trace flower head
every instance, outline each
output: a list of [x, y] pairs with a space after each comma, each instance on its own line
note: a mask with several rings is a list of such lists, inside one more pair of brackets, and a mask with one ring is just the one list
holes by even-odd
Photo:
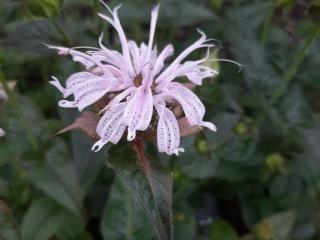
[[201, 37], [176, 57], [171, 64], [165, 67], [165, 60], [174, 54], [174, 47], [170, 44], [158, 53], [154, 43], [155, 30], [158, 16], [159, 5], [152, 10], [151, 17], [149, 41], [138, 46], [136, 42], [127, 39], [119, 20], [118, 14], [119, 6], [111, 10], [107, 5], [108, 15], [100, 14], [98, 15], [114, 27], [118, 34], [122, 48], [121, 52], [110, 50], [102, 44], [103, 36], [99, 38], [99, 48], [89, 48], [84, 52], [79, 51], [75, 48], [69, 48], [52, 46], [48, 47], [58, 50], [59, 55], [71, 55], [74, 61], [78, 62], [85, 67], [85, 71], [75, 73], [66, 80], [66, 87], [62, 86], [56, 77], [50, 82], [62, 93], [64, 98], [74, 95], [73, 101], [63, 100], [59, 101], [59, 106], [67, 108], [77, 108], [81, 111], [88, 106], [107, 96], [110, 101], [100, 110], [101, 118], [97, 126], [96, 131], [100, 138], [92, 147], [92, 151], [98, 151], [109, 142], [117, 144], [126, 132], [128, 142], [134, 140], [138, 131], [145, 131], [149, 129], [156, 129], [157, 136], [158, 151], [176, 155], [184, 150], [180, 146], [180, 132], [177, 118], [182, 116], [175, 110], [180, 108], [191, 126], [205, 127], [216, 132], [216, 126], [210, 122], [202, 121], [205, 114], [205, 107], [198, 97], [187, 87], [175, 80], [180, 77], [185, 77], [196, 85], [201, 85], [204, 78], [213, 77], [218, 72], [201, 64], [209, 57], [195, 61], [185, 61], [189, 54], [198, 49], [204, 48], [209, 49], [213, 45], [203, 32], [199, 31]]

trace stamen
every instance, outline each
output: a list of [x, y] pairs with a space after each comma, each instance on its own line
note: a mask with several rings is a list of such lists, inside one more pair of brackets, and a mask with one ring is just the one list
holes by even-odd
[[141, 73], [140, 73], [135, 76], [133, 81], [136, 88], [137, 86], [137, 88], [140, 87], [142, 84], [143, 78]]

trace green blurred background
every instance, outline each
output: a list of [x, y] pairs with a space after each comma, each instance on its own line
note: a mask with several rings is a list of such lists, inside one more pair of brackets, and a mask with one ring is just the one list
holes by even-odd
[[[237, 239], [278, 240], [293, 240], [320, 239], [320, 127], [319, 123], [320, 101], [320, 1], [295, 0], [166, 0], [161, 2], [159, 20], [156, 36], [159, 49], [168, 43], [173, 43], [177, 54], [199, 37], [196, 28], [205, 32], [208, 37], [220, 40], [221, 46], [211, 53], [213, 57], [235, 60], [245, 66], [239, 74], [237, 65], [221, 62], [211, 62], [212, 66], [221, 72], [216, 78], [205, 80], [204, 86], [194, 89], [207, 107], [206, 118], [217, 124], [218, 133], [204, 131], [194, 136], [184, 138], [181, 144], [187, 151], [179, 157], [158, 156], [159, 161], [165, 161], [172, 169], [174, 180], [173, 208], [174, 240], [233, 240]], [[60, 97], [56, 90], [47, 83], [52, 74], [63, 80], [81, 68], [69, 59], [59, 57], [52, 51], [47, 50], [43, 43], [66, 46], [98, 46], [98, 36], [104, 31], [106, 47], [119, 49], [119, 43], [115, 31], [105, 22], [98, 17], [97, 13], [106, 11], [97, 0], [0, 0], [0, 78], [4, 81], [16, 80], [17, 85], [6, 105], [1, 107], [0, 124], [6, 131], [6, 137], [0, 139], [0, 239], [47, 240], [94, 240], [98, 239], [115, 240], [150, 240], [155, 238], [152, 228], [130, 193], [119, 181], [106, 163], [106, 154], [110, 157], [118, 151], [94, 153], [90, 149], [93, 142], [78, 131], [54, 137], [54, 133], [74, 121], [79, 114], [76, 110], [58, 109], [57, 102]], [[111, 7], [121, 3], [120, 17], [129, 38], [138, 42], [147, 41], [150, 10], [156, 1], [125, 0], [121, 1], [106, 1]], [[206, 53], [200, 51], [192, 57], [202, 57]]]

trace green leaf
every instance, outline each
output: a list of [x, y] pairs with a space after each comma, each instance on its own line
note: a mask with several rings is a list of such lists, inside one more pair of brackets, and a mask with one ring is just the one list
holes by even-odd
[[27, 8], [26, 15], [29, 19], [46, 18], [51, 18], [56, 16], [59, 15], [63, 0], [40, 0], [42, 1], [35, 0], [28, 0], [27, 3]]
[[286, 212], [282, 212], [274, 214], [269, 217], [266, 218], [256, 225], [254, 228], [255, 235], [260, 239], [269, 239], [269, 238], [266, 237], [271, 237], [270, 239], [279, 240], [285, 240], [289, 239], [292, 228], [295, 221], [296, 216], [294, 211], [284, 211]]
[[[26, 137], [26, 132], [16, 114], [12, 108], [8, 105], [9, 106], [5, 108], [4, 121], [6, 132], [6, 140], [8, 141], [10, 150], [16, 155], [20, 155], [32, 148], [31, 144], [27, 136]], [[48, 134], [45, 127], [45, 121], [39, 109], [36, 105], [30, 98], [23, 96], [18, 96], [18, 103], [22, 112], [23, 116], [28, 123], [28, 126], [35, 137], [40, 140], [44, 139]], [[36, 123], [38, 124], [31, 124]]]
[[154, 239], [155, 237], [152, 231], [152, 226], [144, 221], [147, 220], [141, 208], [136, 207], [138, 203], [135, 200], [133, 196], [118, 178], [116, 178], [113, 184], [111, 192], [109, 196], [107, 204], [103, 214], [102, 220], [100, 224], [101, 231], [103, 236], [106, 240], [110, 239], [115, 240], [129, 239], [133, 240], [148, 239]]
[[308, 128], [312, 127], [313, 123], [314, 123], [312, 113], [309, 105], [299, 86], [295, 85], [287, 91], [284, 97], [280, 99], [279, 103], [279, 107], [277, 109], [278, 113], [281, 117], [280, 119], [288, 124], [292, 127], [297, 128]]
[[271, 93], [278, 80], [278, 76], [269, 62], [267, 56], [267, 49], [258, 41], [258, 37], [255, 33], [256, 28], [260, 25], [264, 18], [264, 14], [269, 7], [269, 3], [259, 3], [255, 4], [248, 4], [238, 9], [229, 11], [226, 18], [223, 22], [224, 29], [224, 33], [231, 44], [231, 48], [237, 59], [237, 61], [245, 66], [245, 70], [243, 72], [247, 83], [253, 90], [256, 98], [260, 98], [262, 94], [267, 95]]
[[233, 240], [237, 240], [239, 239], [236, 232], [235, 231], [231, 225], [224, 221], [219, 219], [220, 220], [215, 220], [213, 224], [212, 223], [211, 231], [210, 235], [211, 239], [216, 240], [224, 239]]
[[72, 151], [73, 161], [77, 175], [80, 181], [82, 186], [88, 191], [93, 184], [99, 173], [102, 167], [105, 166], [105, 151], [101, 151], [98, 153], [94, 153], [91, 149], [92, 145], [92, 141], [85, 135], [79, 132], [74, 131], [76, 132], [72, 132]]
[[216, 171], [217, 160], [215, 156], [212, 156], [210, 152], [204, 155], [200, 155], [197, 151], [193, 145], [194, 137], [187, 137], [182, 139], [181, 146], [183, 146], [185, 150], [185, 153], [175, 159], [176, 165], [180, 167], [182, 172], [191, 178], [198, 179], [202, 179], [214, 176]]
[[153, 226], [157, 235], [160, 240], [167, 240], [172, 239], [172, 178], [170, 173], [159, 166], [159, 160], [154, 157], [146, 158], [142, 142], [135, 142], [135, 147], [136, 151], [134, 151], [126, 144], [119, 144], [111, 148], [109, 155], [108, 162], [125, 185], [133, 195], [145, 212]]
[[84, 194], [84, 192], [79, 183], [78, 177], [72, 164], [70, 161], [70, 157], [67, 149], [63, 141], [55, 140], [53, 146], [50, 146], [45, 157], [46, 161], [43, 161], [42, 158], [34, 160], [35, 155], [28, 156], [29, 159], [24, 161], [23, 163], [30, 179], [34, 185], [45, 193], [57, 202], [74, 212], [81, 215], [82, 201]]
[[174, 239], [189, 240], [194, 240], [197, 232], [197, 226], [196, 221], [192, 207], [184, 200], [182, 201], [177, 201], [174, 205], [175, 212], [174, 217]]
[[[161, 2], [160, 10], [159, 15], [159, 25], [172, 26], [184, 26], [193, 25], [204, 21], [208, 21], [216, 19], [216, 16], [207, 7], [202, 4], [196, 4], [188, 1], [170, 0], [166, 0]], [[126, 1], [126, 4], [123, 4], [123, 6], [119, 12], [121, 19], [126, 23], [130, 23], [138, 21], [140, 22], [149, 23], [149, 16], [152, 5], [143, 1]], [[113, 1], [113, 5], [121, 4], [123, 1]]]
[[24, 240], [40, 240], [49, 239], [53, 236], [55, 236], [62, 240], [77, 239], [89, 239], [82, 235], [85, 225], [82, 219], [75, 215], [71, 212], [60, 206], [50, 199], [45, 197], [34, 201], [28, 210], [23, 220], [21, 230], [22, 228], [22, 236]]
[[20, 234], [20, 230], [13, 215], [11, 210], [7, 204], [1, 200], [0, 201], [0, 239], [3, 240], [19, 240], [21, 239]]

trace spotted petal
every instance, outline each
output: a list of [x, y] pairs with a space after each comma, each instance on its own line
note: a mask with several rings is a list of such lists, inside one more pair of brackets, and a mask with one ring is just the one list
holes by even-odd
[[178, 156], [179, 152], [183, 152], [184, 150], [183, 148], [179, 148], [180, 142], [180, 133], [178, 123], [174, 115], [170, 110], [163, 106], [157, 108], [158, 113], [160, 117], [159, 116], [159, 120], [157, 128], [157, 143], [159, 152], [165, 152], [170, 155], [174, 154]]
[[202, 121], [205, 113], [205, 108], [203, 104], [200, 100], [192, 91], [178, 83], [171, 83], [169, 88], [171, 89], [170, 94], [167, 95], [174, 99], [175, 99], [180, 103], [187, 118], [191, 126], [192, 125], [197, 125], [206, 127], [213, 131], [217, 131], [215, 125], [209, 122]]
[[125, 110], [124, 117], [124, 122], [128, 127], [128, 142], [134, 139], [136, 134], [136, 130], [139, 130], [143, 131], [147, 129], [150, 123], [152, 117], [153, 109], [153, 102], [151, 89], [144, 90], [141, 86], [129, 101]]
[[125, 130], [126, 126], [122, 123], [122, 118], [126, 103], [119, 103], [121, 104], [116, 104], [112, 106], [105, 112], [103, 116], [99, 122], [96, 130], [101, 139], [94, 144], [92, 148], [92, 150], [96, 152], [100, 150], [103, 146], [109, 142], [117, 143], [121, 138]]

